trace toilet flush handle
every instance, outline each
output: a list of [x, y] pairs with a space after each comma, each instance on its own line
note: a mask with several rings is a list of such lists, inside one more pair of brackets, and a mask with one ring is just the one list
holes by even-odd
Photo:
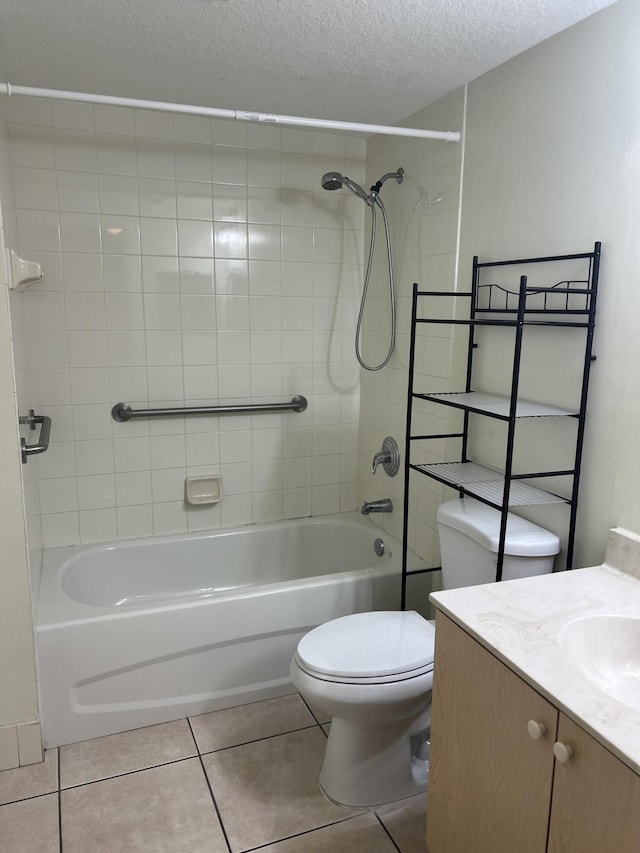
[[527, 724], [527, 728], [529, 736], [534, 740], [539, 740], [545, 735], [547, 730], [545, 724], [538, 721], [533, 720], [529, 720]]

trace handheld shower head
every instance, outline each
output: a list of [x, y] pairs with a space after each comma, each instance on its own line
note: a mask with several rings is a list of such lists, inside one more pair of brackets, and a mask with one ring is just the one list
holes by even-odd
[[323, 175], [321, 182], [323, 189], [328, 190], [336, 190], [345, 186], [365, 202], [370, 203], [367, 194], [361, 186], [347, 176], [336, 172], [328, 172]]
[[342, 188], [344, 179], [340, 173], [336, 172], [329, 172], [324, 174], [321, 180], [322, 189], [333, 191]]
[[[404, 168], [399, 168], [394, 172], [385, 173], [371, 188], [369, 194], [356, 182], [336, 171], [326, 172], [321, 179], [322, 189], [334, 191], [345, 186], [363, 201], [371, 209], [371, 233], [369, 255], [365, 274], [359, 314], [356, 327], [355, 342], [356, 358], [364, 369], [374, 371], [384, 368], [391, 358], [394, 351], [396, 336], [396, 303], [391, 252], [391, 244], [387, 214], [384, 205], [379, 197], [380, 190], [386, 181], [393, 179], [399, 184], [404, 180]], [[390, 308], [390, 345], [386, 356], [379, 364], [372, 365], [365, 362], [360, 353], [360, 341], [362, 322], [373, 263], [376, 229], [376, 207], [380, 209], [383, 219], [386, 239]]]

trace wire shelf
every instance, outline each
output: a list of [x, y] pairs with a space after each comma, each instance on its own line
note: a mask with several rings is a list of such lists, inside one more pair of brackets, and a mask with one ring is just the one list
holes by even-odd
[[[504, 471], [472, 462], [457, 462], [455, 463], [436, 463], [410, 466], [415, 469], [455, 488], [462, 488], [471, 495], [487, 500], [499, 506], [504, 500]], [[511, 481], [509, 500], [509, 507], [558, 503], [568, 503], [567, 499], [553, 493], [528, 484], [522, 481]]]
[[[505, 396], [487, 394], [479, 392], [455, 392], [453, 393], [439, 393], [413, 394], [417, 398], [475, 412], [490, 414], [500, 418], [508, 419], [510, 411], [510, 398]], [[526, 400], [517, 400], [515, 418], [571, 416], [578, 416], [578, 410], [566, 409]]]

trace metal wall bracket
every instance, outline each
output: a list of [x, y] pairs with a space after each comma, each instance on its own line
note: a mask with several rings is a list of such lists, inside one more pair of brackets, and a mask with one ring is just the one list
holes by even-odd
[[18, 422], [22, 425], [28, 425], [31, 430], [35, 430], [37, 424], [41, 425], [40, 432], [37, 443], [27, 444], [25, 438], [21, 437], [20, 441], [22, 462], [26, 464], [29, 456], [45, 452], [49, 446], [51, 425], [51, 421], [50, 417], [42, 415], [36, 415], [33, 409], [30, 409], [27, 416], [21, 416]]

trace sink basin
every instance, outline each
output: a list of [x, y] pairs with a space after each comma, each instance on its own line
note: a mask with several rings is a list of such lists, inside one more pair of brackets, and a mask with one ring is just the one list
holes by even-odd
[[580, 618], [566, 624], [560, 631], [558, 637], [561, 651], [567, 661], [577, 669], [594, 685], [609, 696], [630, 707], [640, 710], [640, 617], [613, 615], [595, 615]]

